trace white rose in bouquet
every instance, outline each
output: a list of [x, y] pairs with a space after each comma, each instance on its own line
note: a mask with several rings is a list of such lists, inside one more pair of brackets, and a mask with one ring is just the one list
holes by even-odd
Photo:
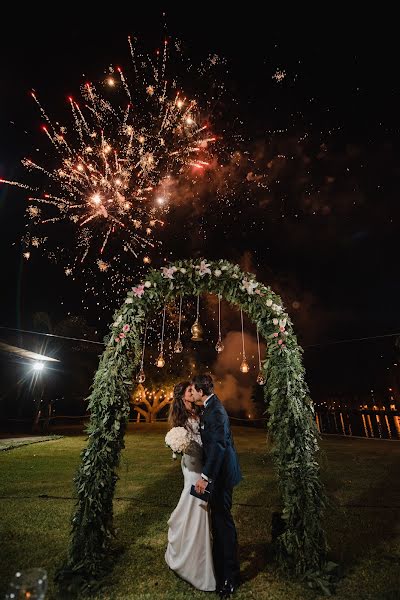
[[176, 454], [181, 454], [185, 452], [190, 443], [190, 440], [188, 432], [184, 427], [174, 427], [168, 431], [165, 437], [165, 442], [168, 447], [173, 451], [173, 458], [176, 458]]

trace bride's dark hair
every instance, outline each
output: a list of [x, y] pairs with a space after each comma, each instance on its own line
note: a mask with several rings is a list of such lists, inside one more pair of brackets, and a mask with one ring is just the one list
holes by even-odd
[[[175, 385], [173, 393], [173, 400], [170, 406], [168, 420], [170, 427], [183, 427], [187, 426], [188, 419], [193, 415], [187, 410], [183, 401], [183, 397], [186, 390], [191, 384], [189, 381], [182, 381]], [[195, 414], [199, 414], [199, 410], [197, 406], [193, 405], [193, 407]]]

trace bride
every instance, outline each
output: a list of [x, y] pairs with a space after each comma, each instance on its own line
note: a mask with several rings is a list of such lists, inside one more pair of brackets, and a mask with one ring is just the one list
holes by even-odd
[[171, 427], [185, 427], [189, 433], [191, 440], [189, 447], [182, 456], [181, 465], [184, 478], [184, 486], [179, 501], [168, 522], [168, 544], [165, 556], [166, 563], [178, 575], [198, 589], [204, 591], [215, 591], [216, 587], [212, 554], [210, 526], [210, 517], [207, 503], [203, 502], [190, 494], [191, 486], [196, 484], [202, 471], [202, 446], [200, 434], [200, 424], [198, 408], [193, 404], [191, 386], [190, 382], [181, 382], [175, 386], [173, 401], [170, 408], [169, 423]]

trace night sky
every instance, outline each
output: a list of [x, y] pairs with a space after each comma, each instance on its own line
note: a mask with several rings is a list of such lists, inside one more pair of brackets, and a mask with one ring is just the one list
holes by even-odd
[[[226, 60], [225, 91], [213, 116], [213, 131], [229, 141], [223, 169], [209, 188], [205, 184], [195, 202], [190, 198], [173, 203], [162, 234], [163, 246], [153, 265], [161, 264], [164, 258], [197, 257], [226, 258], [256, 272], [258, 278], [280, 293], [297, 329], [299, 340], [305, 346], [343, 339], [380, 335], [400, 331], [398, 253], [399, 187], [400, 182], [399, 113], [400, 88], [397, 71], [395, 37], [377, 23], [335, 21], [316, 16], [316, 23], [289, 25], [285, 19], [258, 15], [254, 12], [233, 15], [209, 13], [200, 6], [190, 14], [176, 9], [166, 12], [168, 38], [180, 38], [193, 64], [214, 53]], [[115, 20], [111, 14], [86, 26], [78, 19], [62, 19], [47, 27], [38, 18], [21, 28], [12, 23], [1, 39], [2, 68], [0, 74], [0, 177], [23, 182], [26, 175], [19, 161], [42, 143], [40, 115], [28, 93], [35, 88], [49, 113], [64, 116], [66, 95], [78, 92], [84, 76], [100, 80], [108, 65], [128, 62], [127, 35], [136, 35], [148, 49], [156, 48], [164, 38], [164, 19], [158, 11], [132, 11]], [[69, 313], [80, 313], [104, 335], [113, 313], [89, 298], [83, 311], [81, 282], [66, 278], [62, 269], [37, 252], [28, 262], [21, 258], [20, 239], [24, 230], [24, 190], [0, 186], [0, 203], [2, 267], [1, 325], [31, 328], [33, 312], [47, 311], [57, 320]], [[365, 346], [356, 345], [344, 351], [362, 358], [358, 368], [369, 370], [364, 354]], [[231, 182], [231, 193], [219, 198], [220, 176]], [[383, 353], [390, 363], [390, 347], [369, 352], [371, 364]], [[329, 364], [340, 370], [339, 352], [329, 355]], [[187, 80], [186, 86], [201, 87], [202, 81]], [[282, 70], [286, 74], [280, 82], [275, 75]]]

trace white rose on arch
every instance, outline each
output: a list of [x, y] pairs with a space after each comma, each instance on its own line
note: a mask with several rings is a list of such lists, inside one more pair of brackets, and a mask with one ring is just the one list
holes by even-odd
[[116, 320], [113, 324], [113, 327], [118, 327], [122, 320], [122, 315], [119, 315]]

